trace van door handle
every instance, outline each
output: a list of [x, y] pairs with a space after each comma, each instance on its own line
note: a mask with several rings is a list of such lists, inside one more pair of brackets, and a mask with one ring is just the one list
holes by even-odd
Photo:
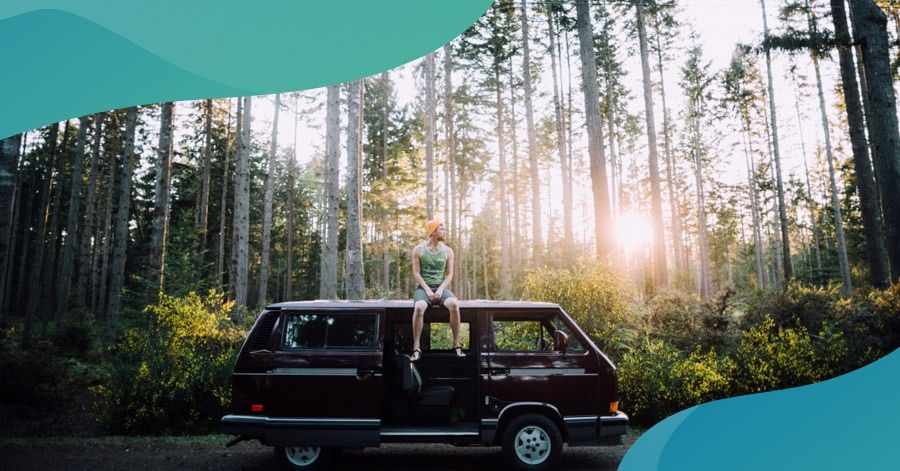
[[508, 368], [490, 368], [489, 372], [491, 376], [506, 376], [510, 374], [510, 369]]
[[357, 379], [366, 379], [378, 373], [378, 369], [374, 368], [357, 368]]

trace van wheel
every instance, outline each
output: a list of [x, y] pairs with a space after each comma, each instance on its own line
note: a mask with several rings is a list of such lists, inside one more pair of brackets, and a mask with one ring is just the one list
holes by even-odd
[[562, 447], [562, 437], [556, 425], [548, 417], [537, 414], [525, 414], [512, 420], [504, 431], [502, 441], [502, 450], [504, 457], [515, 469], [526, 470], [543, 470], [552, 468], [561, 455]]
[[275, 453], [286, 469], [299, 470], [304, 470], [321, 469], [325, 467], [330, 459], [333, 451], [329, 448], [324, 447], [302, 446], [275, 447]]

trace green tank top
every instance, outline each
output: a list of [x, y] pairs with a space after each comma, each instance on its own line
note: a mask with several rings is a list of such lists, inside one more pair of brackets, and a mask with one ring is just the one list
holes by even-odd
[[443, 281], [446, 268], [447, 259], [447, 255], [444, 250], [434, 253], [430, 252], [426, 245], [422, 250], [420, 257], [420, 272], [425, 282], [430, 286], [440, 285]]

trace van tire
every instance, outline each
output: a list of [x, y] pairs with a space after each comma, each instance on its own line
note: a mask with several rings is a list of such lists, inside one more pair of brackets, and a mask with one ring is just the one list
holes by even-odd
[[284, 469], [293, 470], [307, 470], [326, 469], [330, 463], [333, 455], [333, 449], [326, 447], [301, 447], [279, 446], [274, 449], [276, 456]]
[[544, 415], [531, 413], [515, 417], [504, 429], [501, 443], [504, 459], [515, 469], [533, 471], [551, 469], [561, 457], [563, 438], [555, 423]]

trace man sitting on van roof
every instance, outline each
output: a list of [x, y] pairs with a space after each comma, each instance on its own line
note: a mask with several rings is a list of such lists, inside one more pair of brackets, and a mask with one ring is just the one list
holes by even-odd
[[443, 243], [445, 236], [445, 226], [440, 220], [429, 220], [426, 224], [426, 232], [427, 240], [415, 246], [412, 255], [412, 272], [417, 284], [413, 297], [415, 301], [412, 320], [413, 340], [413, 351], [410, 357], [412, 361], [419, 360], [421, 353], [420, 340], [424, 322], [424, 313], [429, 305], [443, 305], [448, 309], [453, 339], [454, 349], [458, 357], [466, 357], [461, 347], [459, 334], [460, 316], [458, 300], [448, 287], [452, 280], [454, 253], [452, 249]]

